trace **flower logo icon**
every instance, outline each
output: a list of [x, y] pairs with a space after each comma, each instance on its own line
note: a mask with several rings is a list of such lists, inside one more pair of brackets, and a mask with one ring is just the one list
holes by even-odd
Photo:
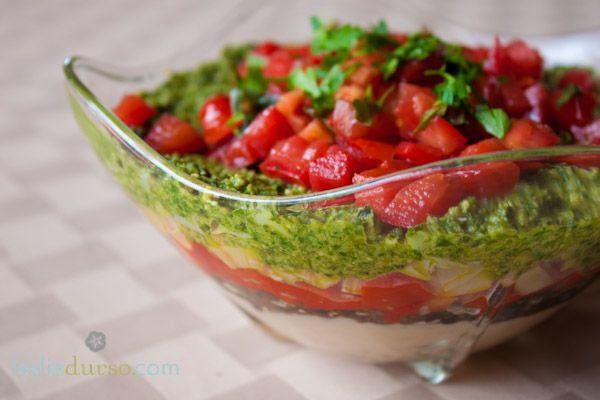
[[101, 332], [91, 331], [85, 340], [86, 346], [93, 352], [97, 352], [105, 348], [106, 344], [106, 338], [105, 334]]

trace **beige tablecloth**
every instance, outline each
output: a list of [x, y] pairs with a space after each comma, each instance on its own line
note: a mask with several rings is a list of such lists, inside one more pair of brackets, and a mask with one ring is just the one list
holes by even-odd
[[[99, 166], [74, 123], [65, 99], [60, 66], [63, 57], [75, 53], [131, 64], [158, 59], [182, 47], [202, 49], [250, 37], [298, 38], [308, 34], [306, 16], [314, 13], [356, 21], [372, 22], [384, 16], [401, 29], [419, 27], [425, 22], [436, 29], [454, 30], [458, 24], [481, 30], [494, 26], [502, 33], [528, 33], [569, 32], [579, 27], [588, 29], [598, 22], [599, 2], [525, 1], [482, 2], [366, 1], [185, 1], [22, 1], [0, 0], [0, 399], [90, 399], [416, 399], [459, 400], [482, 399], [600, 399], [600, 288], [596, 286], [551, 320], [532, 331], [493, 350], [472, 357], [448, 384], [427, 386], [401, 366], [362, 365], [271, 339], [228, 303], [206, 279], [155, 232]], [[71, 364], [75, 356], [78, 364], [145, 364], [145, 376], [128, 375], [96, 376], [57, 373], [52, 365]], [[540, 18], [529, 21], [520, 11], [527, 2]], [[506, 5], [518, 7], [518, 14], [507, 12]], [[87, 347], [104, 345], [104, 350], [94, 352]], [[94, 343], [84, 340], [94, 331]]]

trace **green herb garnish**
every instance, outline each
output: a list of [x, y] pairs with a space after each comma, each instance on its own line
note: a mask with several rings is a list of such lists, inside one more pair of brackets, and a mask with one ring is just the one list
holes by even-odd
[[422, 60], [428, 57], [440, 46], [441, 42], [437, 37], [420, 33], [410, 35], [407, 41], [399, 46], [391, 53], [389, 55], [381, 67], [385, 79], [389, 79], [396, 71], [399, 66], [409, 60]]
[[327, 72], [317, 68], [309, 68], [304, 71], [300, 69], [296, 69], [290, 74], [289, 81], [289, 85], [293, 88], [300, 88], [307, 94], [312, 101], [312, 111], [317, 116], [325, 115], [328, 111], [332, 110], [335, 104], [335, 94], [345, 80], [347, 73], [341, 69], [340, 65], [335, 65]]
[[504, 138], [504, 137], [510, 128], [511, 124], [510, 118], [508, 116], [505, 111], [499, 108], [491, 108], [487, 105], [478, 105], [475, 110], [475, 117], [482, 125], [487, 132], [500, 139]]

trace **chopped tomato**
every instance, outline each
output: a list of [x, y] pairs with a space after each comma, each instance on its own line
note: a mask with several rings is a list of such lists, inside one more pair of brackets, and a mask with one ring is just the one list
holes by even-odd
[[317, 119], [313, 119], [310, 123], [299, 132], [298, 135], [299, 136], [310, 142], [317, 140], [325, 140], [331, 143], [333, 141], [332, 136], [324, 125], [321, 121]]
[[441, 81], [440, 77], [435, 75], [427, 75], [426, 72], [430, 70], [436, 70], [442, 67], [444, 61], [442, 55], [439, 51], [436, 51], [423, 60], [411, 60], [405, 63], [400, 69], [400, 81], [424, 86], [433, 86]]
[[344, 100], [350, 103], [355, 100], [363, 98], [365, 95], [365, 89], [362, 87], [355, 84], [346, 84], [341, 86], [338, 90], [335, 95], [335, 100]]
[[474, 196], [480, 198], [485, 198], [504, 195], [510, 192], [519, 181], [520, 173], [520, 169], [516, 163], [508, 161], [501, 161], [474, 165], [460, 168], [446, 174], [446, 178], [456, 189], [461, 191], [465, 195]]
[[558, 87], [563, 88], [571, 84], [577, 86], [581, 91], [588, 92], [592, 92], [596, 91], [596, 82], [594, 77], [592, 73], [585, 69], [577, 68], [573, 68], [564, 72], [560, 78], [558, 83]]
[[[413, 180], [403, 180], [384, 184], [357, 192], [354, 196], [356, 205], [360, 207], [363, 206], [370, 206], [378, 217], [382, 218], [385, 209], [394, 197], [398, 190], [410, 183]], [[396, 160], [384, 161], [379, 167], [361, 172], [353, 176], [353, 183], [360, 183], [411, 167], [409, 164]]]
[[600, 145], [600, 119], [596, 119], [596, 120], [587, 125], [582, 127], [574, 126], [570, 129], [578, 143], [583, 144], [589, 144]]
[[456, 204], [456, 197], [451, 189], [448, 181], [442, 173], [434, 173], [411, 183], [400, 189], [388, 206], [385, 209], [382, 218], [383, 221], [392, 225], [405, 228], [409, 228], [423, 223], [429, 215], [438, 216], [442, 215], [452, 206]]
[[395, 150], [395, 155], [397, 159], [404, 160], [414, 166], [426, 164], [438, 161], [446, 157], [444, 155], [439, 149], [431, 147], [421, 143], [405, 142], [400, 142]]
[[264, 56], [269, 56], [273, 53], [281, 48], [277, 43], [270, 41], [264, 41], [257, 46], [252, 49], [253, 53]]
[[250, 166], [259, 160], [255, 155], [251, 153], [249, 149], [240, 137], [236, 137], [210, 154], [210, 157], [219, 159], [226, 165], [232, 168], [244, 168]]
[[489, 138], [481, 141], [477, 143], [470, 145], [463, 150], [459, 155], [462, 156], [470, 156], [487, 153], [493, 152], [502, 151], [507, 149], [503, 142], [496, 138]]
[[351, 184], [353, 176], [357, 169], [355, 160], [346, 152], [336, 145], [329, 147], [324, 155], [309, 163], [309, 179], [311, 189], [315, 191], [321, 191], [344, 186]]
[[429, 146], [440, 150], [445, 155], [449, 155], [461, 150], [467, 145], [467, 139], [455, 128], [451, 124], [441, 117], [435, 117], [425, 128], [417, 133], [417, 140], [422, 143]]
[[140, 96], [130, 94], [123, 97], [119, 103], [112, 111], [129, 127], [138, 127], [142, 125], [156, 114], [156, 110], [145, 102]]
[[357, 169], [360, 171], [376, 167], [384, 161], [392, 159], [394, 155], [394, 146], [386, 143], [363, 139], [340, 139], [338, 142], [342, 148], [352, 156], [357, 161]]
[[229, 97], [225, 95], [218, 95], [210, 98], [206, 101], [200, 109], [198, 115], [198, 121], [203, 130], [203, 135], [204, 139], [208, 145], [214, 145], [231, 137], [233, 133], [233, 127], [227, 124], [232, 115], [231, 110]]
[[304, 93], [302, 89], [296, 89], [285, 93], [280, 96], [275, 106], [286, 118], [288, 122], [295, 132], [299, 132], [307, 125], [310, 119], [300, 111], [304, 100]]
[[363, 123], [359, 122], [356, 116], [356, 112], [353, 106], [349, 101], [343, 100], [337, 100], [332, 114], [330, 120], [333, 129], [337, 135], [347, 138], [361, 138], [374, 140], [389, 141], [394, 138], [397, 138], [396, 131], [393, 121], [389, 120], [385, 114], [381, 112], [375, 115], [371, 124]]
[[507, 44], [506, 51], [509, 62], [510, 71], [518, 78], [530, 77], [537, 80], [541, 78], [543, 65], [543, 59], [537, 50], [533, 49], [521, 40], [513, 40]]
[[194, 153], [203, 151], [206, 147], [206, 145], [202, 138], [193, 126], [170, 114], [165, 113], [157, 120], [145, 138], [146, 142], [157, 151], [162, 154], [177, 153], [183, 154], [186, 153]]
[[519, 117], [531, 109], [530, 103], [519, 83], [513, 80], [510, 80], [500, 86], [500, 91], [502, 98], [503, 109], [507, 112], [507, 114], [513, 117]]
[[559, 143], [560, 139], [549, 126], [526, 119], [521, 119], [519, 120], [513, 120], [511, 128], [506, 134], [503, 140], [504, 145], [510, 149], [536, 148], [543, 147], [547, 147], [555, 145]]
[[277, 49], [270, 54], [267, 58], [267, 62], [265, 66], [263, 66], [262, 71], [265, 77], [270, 78], [282, 78], [287, 76], [292, 70], [294, 66], [294, 59], [290, 53], [285, 49]]
[[398, 87], [398, 91], [394, 106], [393, 113], [401, 136], [406, 139], [414, 139], [415, 135], [415, 131], [421, 121], [424, 113], [432, 107], [436, 100], [436, 96], [430, 88], [424, 87], [402, 82]]
[[484, 71], [492, 75], [497, 76], [503, 75], [508, 76], [512, 76], [518, 79], [523, 78], [527, 78], [540, 79], [542, 72], [543, 64], [543, 60], [538, 51], [531, 48], [524, 42], [520, 40], [514, 40], [503, 46], [498, 38], [496, 38], [494, 46], [491, 50], [484, 64]]
[[318, 140], [313, 142], [309, 142], [297, 135], [278, 141], [270, 152], [268, 157], [260, 164], [259, 168], [265, 175], [308, 187], [309, 185], [309, 162], [324, 155], [328, 146], [328, 142], [323, 140]]
[[399, 320], [401, 316], [415, 314], [429, 301], [433, 298], [433, 292], [426, 282], [397, 272], [384, 275], [370, 280], [363, 283], [361, 287], [361, 295], [366, 308], [389, 310], [384, 314], [389, 323]]
[[248, 153], [252, 155], [255, 159], [264, 159], [268, 154], [271, 148], [277, 142], [294, 134], [293, 130], [284, 115], [274, 106], [270, 106], [260, 113], [245, 130], [241, 140], [243, 144], [247, 149]]
[[370, 65], [361, 65], [348, 77], [348, 81], [353, 84], [365, 88], [369, 85], [373, 83], [376, 79], [380, 77], [382, 73], [379, 69], [374, 66]]
[[571, 128], [571, 126], [584, 126], [592, 121], [594, 112], [596, 105], [596, 97], [595, 93], [585, 92], [574, 94], [565, 104], [559, 105], [559, 101], [565, 89], [560, 89], [552, 95], [550, 100], [555, 120], [560, 127], [567, 130]]

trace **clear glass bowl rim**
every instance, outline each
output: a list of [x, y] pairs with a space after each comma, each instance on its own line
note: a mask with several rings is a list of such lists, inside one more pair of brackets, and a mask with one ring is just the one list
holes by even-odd
[[105, 106], [83, 81], [76, 71], [79, 67], [113, 80], [134, 82], [143, 80], [145, 74], [140, 72], [143, 68], [136, 68], [136, 72], [79, 56], [66, 57], [63, 66], [63, 71], [68, 84], [93, 110], [102, 123], [111, 128], [123, 145], [139, 159], [157, 168], [180, 183], [193, 190], [213, 196], [241, 202], [259, 203], [284, 206], [288, 205], [316, 203], [352, 195], [358, 192], [393, 182], [447, 169], [496, 161], [540, 160], [555, 157], [579, 155], [600, 155], [600, 146], [588, 145], [579, 145], [557, 146], [534, 149], [511, 150], [466, 157], [459, 157], [428, 164], [404, 170], [365, 182], [320, 192], [313, 192], [292, 196], [263, 196], [242, 194], [223, 190], [207, 184], [171, 167], [168, 161], [152, 148], [113, 113], [110, 107]]

